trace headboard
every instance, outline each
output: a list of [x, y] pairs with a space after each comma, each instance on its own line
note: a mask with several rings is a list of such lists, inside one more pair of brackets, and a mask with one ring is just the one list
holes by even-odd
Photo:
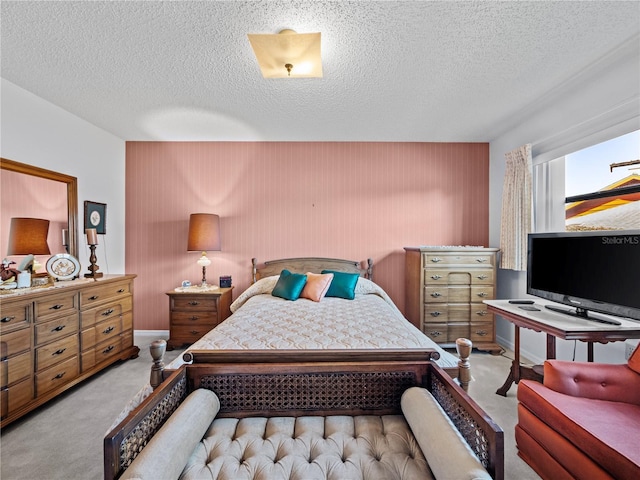
[[281, 259], [266, 261], [262, 267], [258, 268], [258, 262], [256, 258], [252, 258], [253, 274], [252, 276], [254, 284], [258, 279], [275, 275], [279, 275], [284, 268], [294, 273], [321, 273], [321, 271], [326, 269], [350, 273], [356, 273], [372, 281], [373, 273], [373, 260], [369, 257], [366, 268], [361, 268], [361, 262], [341, 259], [314, 257], [308, 257], [306, 258], [295, 258]]

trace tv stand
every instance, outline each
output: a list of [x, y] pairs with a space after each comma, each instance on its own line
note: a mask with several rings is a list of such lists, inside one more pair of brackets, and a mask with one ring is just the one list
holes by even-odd
[[589, 316], [588, 310], [577, 306], [575, 310], [559, 307], [552, 305], [545, 305], [545, 308], [552, 311], [576, 317], [587, 320], [601, 323], [609, 325], [621, 325], [621, 322], [614, 320], [610, 319], [606, 319]]

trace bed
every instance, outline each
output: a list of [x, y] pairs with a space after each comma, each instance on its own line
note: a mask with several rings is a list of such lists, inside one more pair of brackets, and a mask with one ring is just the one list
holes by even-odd
[[[303, 361], [316, 350], [333, 350], [338, 358], [359, 350], [372, 350], [383, 357], [392, 351], [431, 348], [436, 351], [436, 362], [466, 390], [471, 377], [468, 359], [472, 342], [460, 338], [458, 351], [460, 358], [441, 348], [406, 319], [383, 289], [373, 282], [373, 263], [370, 258], [362, 269], [360, 262], [340, 259], [311, 257], [313, 258], [293, 258], [267, 261], [261, 267], [256, 259], [252, 259], [252, 285], [238, 296], [231, 306], [232, 315], [189, 347], [182, 358], [177, 359], [167, 368], [176, 369], [184, 362], [192, 362], [200, 351], [223, 351], [231, 362], [243, 361], [245, 350], [259, 350], [276, 351], [277, 359], [286, 351], [291, 360]], [[326, 295], [316, 302], [303, 297], [293, 301], [272, 295], [283, 270], [296, 274], [320, 274], [327, 271], [358, 275], [352, 299]]]

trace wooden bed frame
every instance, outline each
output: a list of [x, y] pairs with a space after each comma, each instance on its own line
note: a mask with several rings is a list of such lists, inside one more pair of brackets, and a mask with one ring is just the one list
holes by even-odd
[[[193, 364], [182, 365], [178, 370], [164, 370], [163, 381], [153, 393], [104, 438], [104, 465], [105, 479], [114, 480], [123, 472], [189, 393], [198, 388], [211, 389], [220, 398], [221, 408], [218, 417], [330, 415], [371, 415], [401, 414], [399, 399], [403, 392], [411, 386], [421, 386], [429, 390], [493, 478], [502, 479], [504, 475], [504, 446], [503, 431], [443, 370], [430, 360], [435, 351], [431, 349], [397, 351], [383, 359], [373, 351], [351, 351], [348, 359], [337, 360], [333, 351], [328, 350], [318, 351], [312, 359], [307, 357], [307, 361], [289, 360], [287, 351], [279, 360], [263, 351], [244, 351], [245, 361], [239, 364], [232, 362], [227, 352], [213, 351], [193, 352]], [[293, 393], [302, 390], [310, 394], [301, 396]], [[162, 347], [163, 340], [156, 342], [156, 347]]]
[[[348, 361], [354, 358], [362, 359], [367, 358], [372, 360], [389, 359], [401, 359], [402, 352], [408, 352], [410, 357], [412, 349], [394, 350], [395, 349], [369, 350], [338, 349], [334, 350], [258, 350], [252, 353], [247, 350], [188, 351], [183, 355], [183, 359], [187, 362], [195, 361], [201, 363], [196, 357], [200, 359], [207, 358], [217, 362], [237, 364], [248, 363], [255, 361], [270, 363], [281, 361], [285, 358], [292, 362], [302, 362], [311, 361], [319, 355], [325, 359], [323, 352], [329, 352], [336, 361]], [[341, 259], [313, 257], [292, 258], [267, 261], [260, 268], [256, 258], [252, 258], [252, 275], [254, 284], [259, 279], [280, 274], [284, 268], [294, 273], [319, 273], [323, 270], [332, 270], [350, 273], [357, 273], [361, 276], [370, 280], [373, 278], [373, 259], [367, 259], [365, 269], [360, 262]], [[456, 379], [462, 388], [466, 391], [471, 380], [471, 369], [469, 361], [472, 345], [470, 340], [461, 338], [456, 341], [456, 348], [459, 358], [457, 367], [443, 368], [452, 378]], [[163, 359], [164, 349], [158, 344], [152, 344], [151, 353], [154, 361], [151, 374], [151, 386], [155, 388], [164, 378], [162, 373], [164, 366]], [[432, 356], [436, 360], [440, 357]]]

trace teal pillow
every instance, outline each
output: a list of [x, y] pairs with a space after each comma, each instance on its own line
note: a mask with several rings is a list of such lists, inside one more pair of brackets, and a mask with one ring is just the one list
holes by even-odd
[[355, 298], [355, 289], [359, 276], [357, 273], [348, 273], [329, 270], [323, 270], [321, 274], [333, 273], [334, 275], [333, 279], [325, 296], [326, 297], [337, 297], [351, 300]]
[[307, 281], [306, 275], [293, 273], [285, 269], [281, 273], [279, 278], [272, 292], [272, 295], [289, 300], [297, 300], [299, 297]]

